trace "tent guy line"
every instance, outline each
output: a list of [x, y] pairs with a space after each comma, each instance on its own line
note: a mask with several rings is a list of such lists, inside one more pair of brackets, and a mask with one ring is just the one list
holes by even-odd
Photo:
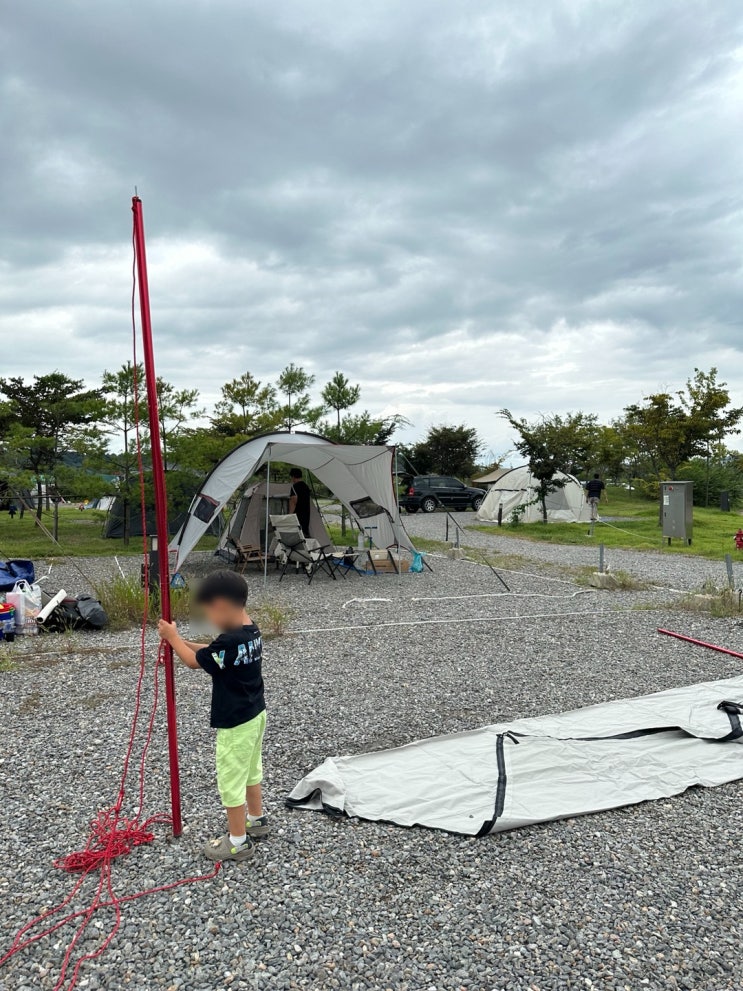
[[287, 635], [292, 635], [354, 631], [365, 629], [377, 629], [385, 627], [412, 627], [430, 625], [445, 625], [481, 623], [496, 623], [508, 621], [560, 618], [574, 616], [585, 616], [590, 617], [622, 614], [636, 611], [633, 607], [624, 609], [591, 611], [579, 611], [537, 614], [529, 613], [518, 615], [472, 618], [460, 618], [436, 619], [412, 621], [393, 621], [364, 624], [359, 624], [320, 628], [294, 629], [287, 630]]

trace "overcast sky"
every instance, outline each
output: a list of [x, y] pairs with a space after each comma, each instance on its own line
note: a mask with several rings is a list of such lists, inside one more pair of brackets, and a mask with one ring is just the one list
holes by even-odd
[[130, 357], [131, 197], [135, 184], [144, 201], [158, 373], [181, 386], [196, 385], [213, 401], [222, 382], [247, 370], [270, 380], [290, 361], [305, 365], [323, 381], [338, 368], [363, 385], [362, 405], [377, 413], [402, 412], [416, 424], [408, 439], [438, 422], [474, 424], [494, 454], [509, 448], [509, 433], [493, 412], [504, 405], [523, 415], [582, 408], [609, 418], [647, 391], [681, 384], [694, 367], [717, 365], [742, 402], [743, 4], [736, 0], [350, 0], [61, 0], [0, 0], [0, 372], [28, 376], [58, 368], [92, 382]]

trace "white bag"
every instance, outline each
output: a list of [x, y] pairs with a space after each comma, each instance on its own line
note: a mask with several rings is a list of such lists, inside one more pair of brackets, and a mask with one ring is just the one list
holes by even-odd
[[42, 596], [41, 587], [37, 584], [30, 585], [24, 579], [16, 583], [12, 591], [6, 594], [6, 601], [15, 607], [16, 633], [31, 635], [38, 633], [37, 617], [42, 607]]

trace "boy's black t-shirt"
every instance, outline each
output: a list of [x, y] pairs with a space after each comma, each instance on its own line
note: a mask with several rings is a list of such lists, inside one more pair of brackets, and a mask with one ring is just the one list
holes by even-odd
[[196, 661], [212, 678], [211, 727], [221, 729], [229, 729], [251, 720], [265, 709], [264, 686], [262, 675], [262, 637], [256, 624], [250, 624], [233, 631], [222, 633], [208, 646], [196, 651]]
[[605, 487], [605, 483], [600, 479], [590, 479], [587, 484], [586, 487], [589, 498], [600, 498], [601, 494]]

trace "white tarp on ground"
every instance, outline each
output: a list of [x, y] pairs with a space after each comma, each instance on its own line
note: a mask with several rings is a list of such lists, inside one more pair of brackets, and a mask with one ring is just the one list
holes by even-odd
[[[526, 523], [542, 521], [542, 510], [537, 495], [537, 482], [527, 465], [507, 470], [493, 481], [477, 513], [478, 520], [497, 522], [500, 508], [503, 523], [508, 522], [511, 514], [522, 506], [526, 507], [520, 521]], [[548, 522], [574, 522], [590, 520], [590, 511], [582, 485], [574, 476], [559, 472], [555, 476], [565, 482], [564, 486], [549, 494], [546, 500]]]
[[394, 448], [386, 446], [337, 445], [314, 434], [279, 432], [255, 438], [242, 444], [225, 457], [209, 474], [192, 502], [185, 522], [170, 544], [170, 550], [176, 554], [173, 571], [179, 567], [233, 494], [239, 489], [264, 465], [280, 462], [310, 470], [347, 508], [352, 519], [362, 528], [369, 528], [375, 546], [384, 548], [394, 544], [411, 551], [415, 550], [401, 522], [393, 474]]
[[[566, 713], [520, 720], [412, 743], [399, 748], [355, 756], [330, 758], [309, 774], [293, 790], [287, 802], [293, 807], [340, 812], [370, 820], [390, 821], [402, 826], [418, 825], [469, 835], [482, 835], [679, 794], [693, 785], [716, 786], [743, 777], [743, 729], [743, 677], [675, 689], [639, 698], [610, 702]], [[734, 703], [726, 710], [719, 707], [722, 702]]]

